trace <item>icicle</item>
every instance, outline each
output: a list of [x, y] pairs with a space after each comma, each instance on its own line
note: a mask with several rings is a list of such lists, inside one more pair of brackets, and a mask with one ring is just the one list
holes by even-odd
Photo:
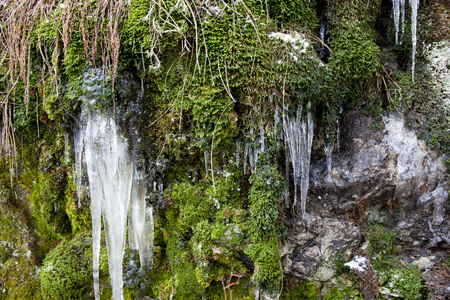
[[395, 43], [398, 44], [399, 25], [400, 17], [400, 0], [393, 0], [393, 12], [395, 27]]
[[415, 56], [416, 52], [417, 36], [416, 32], [417, 30], [417, 13], [419, 4], [419, 0], [410, 0], [411, 10], [412, 8], [411, 20], [412, 40], [412, 68], [412, 80], [414, 83], [415, 69]]
[[[303, 140], [301, 150], [302, 148], [301, 157], [301, 167], [302, 172], [301, 183], [301, 202], [302, 216], [305, 221], [306, 214], [306, 206], [307, 194], [309, 187], [309, 181], [310, 161], [314, 126], [312, 116], [309, 111], [307, 115], [307, 120], [302, 122], [302, 134]], [[310, 108], [310, 104], [308, 102], [308, 109]]]
[[69, 164], [69, 140], [68, 133], [65, 132], [64, 135], [64, 162], [65, 164]]
[[257, 168], [257, 164], [259, 156], [261, 152], [261, 149], [258, 147], [253, 147], [249, 149], [249, 161], [251, 168], [251, 170], [252, 174], [256, 172]]
[[[286, 143], [288, 148], [293, 167], [294, 187], [294, 207], [297, 203], [297, 190], [300, 186], [300, 195], [302, 215], [304, 220], [306, 216], [306, 201], [309, 184], [310, 159], [314, 126], [312, 117], [310, 112], [307, 113], [306, 118], [302, 118], [302, 107], [299, 106], [296, 118], [289, 118], [286, 112], [284, 113], [283, 122]], [[308, 110], [310, 106], [308, 103]]]
[[76, 182], [77, 190], [78, 204], [78, 208], [82, 207], [81, 206], [81, 202], [82, 180], [82, 159], [83, 155], [84, 145], [83, 123], [82, 123], [78, 125], [80, 126], [80, 127], [78, 131], [76, 132], [74, 141], [75, 159]]
[[249, 148], [248, 145], [247, 141], [245, 144], [244, 153], [244, 157], [243, 172], [245, 176], [246, 174], [247, 164]]
[[321, 20], [320, 25], [320, 38], [322, 42], [321, 44], [321, 48], [323, 51], [324, 47], [324, 44], [325, 40], [324, 42], [325, 32], [325, 25], [323, 21], [324, 20]]
[[[102, 215], [104, 224], [112, 289], [114, 299], [123, 299], [123, 290], [122, 265], [125, 242], [128, 209], [130, 198], [133, 172], [132, 163], [127, 151], [127, 143], [117, 134], [117, 130], [113, 120], [97, 115], [88, 119], [85, 134], [85, 141], [86, 163], [88, 172], [91, 194], [91, 209], [93, 226], [94, 245], [100, 238], [100, 219]], [[94, 271], [98, 272], [98, 265], [94, 267]], [[97, 257], [93, 260], [98, 262]], [[99, 291], [95, 291], [96, 296]]]
[[[289, 197], [290, 199], [289, 186], [289, 179], [290, 175], [289, 170], [289, 147], [287, 142], [287, 138], [286, 137], [284, 138], [285, 144], [285, 175], [287, 188], [285, 196], [285, 204], [286, 208], [289, 208], [289, 202], [290, 204]], [[295, 185], [295, 189], [297, 188]]]
[[327, 164], [327, 170], [326, 181], [329, 182], [331, 181], [332, 162], [332, 160], [333, 146], [334, 145], [330, 144], [325, 147], [326, 162]]
[[[405, 0], [400, 0], [401, 12], [402, 29], [402, 37], [404, 36], [405, 28]], [[402, 44], [402, 41], [400, 41], [400, 44]]]
[[147, 206], [145, 200], [146, 190], [145, 186], [140, 182], [143, 180], [143, 175], [135, 169], [134, 175], [135, 174], [133, 182], [130, 206], [129, 230], [129, 243], [132, 250], [140, 252], [139, 253], [141, 268], [150, 268], [152, 264], [153, 252], [153, 215], [152, 208]]
[[236, 143], [236, 159], [235, 164], [238, 169], [240, 162], [240, 143], [238, 140]]
[[260, 122], [260, 126], [259, 124], [260, 130], [260, 137], [261, 151], [259, 152], [265, 152], [265, 133], [263, 123], [261, 119]]
[[277, 107], [275, 111], [274, 122], [274, 140], [278, 140], [278, 129], [280, 121], [279, 112], [279, 108]]
[[[99, 265], [101, 226], [102, 216], [105, 230], [109, 267], [114, 300], [123, 299], [123, 291], [122, 264], [125, 245], [128, 213], [130, 211], [130, 243], [132, 248], [139, 250], [140, 257], [142, 266], [151, 267], [153, 242], [153, 225], [152, 212], [145, 209], [145, 188], [142, 181], [143, 175], [134, 170], [135, 163], [128, 153], [128, 142], [118, 134], [116, 124], [113, 120], [95, 112], [90, 112], [83, 108], [78, 131], [75, 137], [76, 166], [78, 189], [80, 189], [82, 174], [81, 164], [84, 150], [90, 189], [91, 199], [92, 230], [93, 240], [93, 271], [95, 299], [100, 299], [99, 284]], [[130, 200], [133, 204], [130, 209]]]

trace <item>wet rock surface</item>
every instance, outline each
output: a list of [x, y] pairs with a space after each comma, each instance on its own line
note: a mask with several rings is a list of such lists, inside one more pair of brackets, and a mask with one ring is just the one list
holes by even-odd
[[[439, 259], [429, 259], [437, 252], [450, 247], [448, 210], [446, 206], [448, 185], [445, 176], [445, 167], [440, 157], [432, 151], [428, 150], [424, 142], [417, 139], [414, 133], [405, 127], [403, 118], [399, 114], [392, 113], [383, 117], [382, 126], [378, 129], [369, 128], [372, 120], [356, 110], [345, 117], [342, 127], [342, 137], [340, 151], [333, 154], [331, 174], [328, 174], [325, 157], [311, 160], [310, 183], [307, 210], [313, 216], [307, 227], [299, 223], [279, 248], [285, 272], [301, 278], [317, 280], [329, 280], [332, 276], [323, 276], [323, 269], [332, 267], [331, 260], [339, 252], [349, 257], [362, 247], [364, 240], [361, 224], [372, 222], [380, 223], [398, 233], [396, 241], [398, 255], [407, 255], [412, 258], [410, 262], [419, 261], [424, 269], [433, 271]], [[450, 281], [445, 284], [450, 288]], [[439, 290], [446, 290], [441, 286]]]

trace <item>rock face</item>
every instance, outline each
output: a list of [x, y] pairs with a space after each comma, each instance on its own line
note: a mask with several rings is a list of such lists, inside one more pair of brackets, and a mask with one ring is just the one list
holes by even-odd
[[339, 252], [348, 256], [361, 248], [364, 240], [361, 224], [369, 222], [383, 223], [389, 228], [398, 232], [398, 253], [408, 255], [413, 261], [425, 256], [429, 257], [434, 248], [444, 248], [450, 246], [448, 213], [445, 209], [448, 186], [445, 177], [445, 167], [440, 157], [435, 153], [427, 149], [425, 143], [417, 139], [414, 133], [406, 128], [402, 117], [393, 113], [384, 116], [380, 129], [369, 129], [372, 120], [358, 112], [353, 112], [345, 117], [342, 129], [344, 138], [341, 142], [340, 152], [333, 154], [331, 174], [328, 174], [325, 158], [312, 159], [311, 164], [309, 197], [307, 207], [313, 216], [307, 229], [300, 224], [284, 242], [280, 250], [284, 271], [295, 276], [307, 279], [326, 281], [333, 277], [330, 260]]

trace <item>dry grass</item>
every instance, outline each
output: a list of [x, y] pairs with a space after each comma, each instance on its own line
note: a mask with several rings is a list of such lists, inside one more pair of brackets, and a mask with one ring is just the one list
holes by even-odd
[[[40, 24], [48, 23], [48, 26], [55, 26], [55, 35], [51, 38], [37, 35], [36, 45], [40, 56], [40, 79], [37, 85], [45, 85], [49, 82], [53, 82], [53, 89], [58, 95], [59, 85], [58, 79], [61, 56], [61, 45], [63, 56], [67, 54], [68, 45], [71, 41], [74, 24], [74, 20], [78, 19], [86, 57], [96, 68], [100, 57], [102, 70], [112, 78], [113, 86], [116, 78], [119, 61], [119, 51], [121, 43], [121, 20], [127, 16], [127, 2], [123, 0], [101, 0], [96, 3], [89, 1], [77, 1], [65, 0], [61, 3], [43, 0], [34, 1], [20, 0], [13, 1], [3, 0], [0, 4], [0, 21], [3, 26], [0, 29], [0, 74], [9, 78], [8, 82], [0, 91], [0, 106], [2, 114], [1, 143], [1, 156], [12, 159], [11, 169], [16, 165], [17, 139], [13, 128], [14, 116], [14, 104], [12, 100], [18, 80], [22, 81], [24, 85], [24, 102], [27, 115], [30, 96], [30, 91], [37, 87], [31, 86], [30, 79], [32, 68], [31, 51], [35, 30]], [[93, 26], [91, 20], [95, 20]], [[51, 23], [50, 18], [54, 18]]]
[[[27, 115], [31, 91], [50, 86], [57, 97], [62, 83], [59, 83], [61, 63], [66, 55], [71, 42], [74, 29], [78, 30], [81, 37], [85, 57], [95, 69], [100, 67], [111, 79], [113, 91], [119, 64], [123, 22], [128, 16], [131, 1], [121, 0], [76, 1], [68, 0], [0, 0], [0, 43], [0, 75], [8, 78], [8, 82], [0, 91], [0, 106], [2, 114], [1, 143], [1, 156], [11, 158], [11, 169], [16, 163], [17, 137], [13, 128], [15, 105], [13, 100], [17, 82], [24, 82], [24, 102]], [[213, 79], [214, 62], [209, 60], [208, 49], [202, 27], [202, 20], [211, 14], [211, 8], [216, 7], [220, 10], [211, 17], [217, 18], [226, 11], [247, 19], [254, 28], [259, 40], [259, 34], [255, 18], [249, 8], [242, 2], [241, 13], [236, 6], [236, 3], [228, 4], [222, 0], [208, 1], [176, 0], [151, 0], [147, 17], [149, 26], [150, 46], [145, 53], [154, 63], [154, 68], [159, 68], [160, 64], [161, 45], [164, 35], [176, 33], [181, 37], [182, 53], [192, 53], [193, 71], [184, 75], [193, 77], [197, 74], [210, 74]], [[225, 65], [225, 74], [220, 73], [221, 81], [231, 100], [230, 105], [234, 100], [229, 87]], [[38, 69], [40, 78], [36, 86], [31, 86], [30, 74]], [[202, 68], [199, 61], [200, 51], [205, 51], [207, 62]], [[182, 23], [195, 31], [192, 38], [186, 37], [186, 29]], [[44, 28], [45, 34], [35, 30]], [[184, 22], [178, 21], [180, 13]], [[40, 105], [45, 105], [45, 95]], [[114, 111], [116, 105], [113, 98]], [[38, 58], [33, 51], [37, 51]]]

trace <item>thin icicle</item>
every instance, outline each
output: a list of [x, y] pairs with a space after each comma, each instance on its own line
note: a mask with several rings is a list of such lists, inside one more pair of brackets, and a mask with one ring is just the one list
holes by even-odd
[[133, 182], [130, 206], [129, 219], [129, 240], [130, 248], [135, 251], [138, 251], [140, 260], [141, 268], [150, 268], [152, 264], [153, 254], [153, 228], [154, 226], [152, 208], [147, 206], [145, 200], [146, 190], [145, 186], [140, 182], [143, 180], [143, 175], [135, 169], [134, 175], [135, 174]]
[[[287, 142], [287, 138], [285, 136], [284, 140], [285, 144], [285, 172], [286, 184], [288, 188], [286, 189], [285, 198], [285, 204], [286, 208], [289, 208], [290, 199], [289, 186], [289, 179], [290, 175], [289, 168], [289, 147]], [[297, 188], [295, 185], [295, 189]]]
[[[405, 0], [400, 0], [401, 12], [402, 31], [402, 37], [404, 36], [405, 30]], [[400, 41], [400, 45], [402, 42], [403, 41]]]
[[64, 162], [65, 164], [69, 164], [69, 138], [68, 133], [65, 132], [64, 135]]
[[262, 153], [261, 148], [257, 147], [251, 147], [249, 150], [249, 161], [251, 169], [252, 174], [254, 174], [256, 172], [257, 168], [257, 164], [261, 151]]
[[247, 164], [249, 148], [248, 145], [247, 141], [245, 144], [244, 153], [244, 157], [243, 172], [245, 176], [246, 174]]
[[321, 43], [321, 48], [323, 51], [324, 47], [325, 33], [325, 25], [323, 19], [324, 18], [321, 18], [320, 27], [320, 38], [322, 42]]
[[261, 151], [259, 152], [265, 152], [265, 133], [263, 123], [261, 119], [260, 122], [260, 126], [259, 124], [260, 130], [260, 137]]
[[278, 140], [278, 129], [280, 121], [279, 112], [279, 108], [277, 107], [275, 111], [274, 120], [274, 140]]
[[415, 71], [415, 57], [416, 53], [417, 37], [417, 13], [419, 4], [419, 0], [410, 0], [411, 10], [412, 8], [411, 20], [412, 40], [412, 80], [414, 83]]
[[82, 180], [82, 160], [84, 148], [84, 140], [83, 127], [82, 129], [83, 123], [81, 123], [78, 131], [75, 135], [74, 143], [75, 157], [75, 162], [76, 180], [77, 192], [78, 204], [78, 208], [82, 207], [81, 206], [81, 202]]
[[238, 140], [236, 143], [236, 154], [235, 161], [236, 159], [235, 164], [238, 169], [240, 162], [240, 143]]
[[400, 19], [400, 0], [393, 0], [393, 12], [395, 28], [395, 43], [398, 44], [399, 27]]
[[332, 160], [333, 146], [334, 145], [330, 144], [325, 147], [326, 162], [327, 166], [327, 170], [326, 181], [329, 182], [331, 181], [332, 162]]

